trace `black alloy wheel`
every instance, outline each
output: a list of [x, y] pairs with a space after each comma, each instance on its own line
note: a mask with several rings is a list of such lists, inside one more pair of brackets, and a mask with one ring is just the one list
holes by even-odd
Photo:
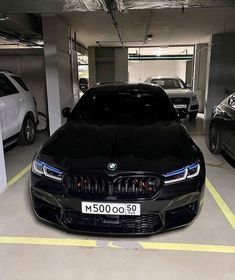
[[34, 142], [35, 138], [35, 134], [36, 130], [35, 129], [35, 125], [34, 120], [30, 117], [28, 117], [26, 116], [23, 122], [21, 130], [19, 137], [19, 144], [22, 145], [30, 145]]
[[216, 125], [214, 123], [210, 125], [209, 132], [209, 148], [211, 152], [211, 153], [215, 154], [219, 154], [221, 150], [220, 147], [220, 136], [219, 131]]

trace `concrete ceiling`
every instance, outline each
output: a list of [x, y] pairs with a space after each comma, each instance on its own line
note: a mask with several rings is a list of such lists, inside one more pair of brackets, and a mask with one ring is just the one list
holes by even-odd
[[[144, 46], [181, 45], [209, 42], [211, 34], [225, 32], [230, 32], [235, 31], [235, 23], [234, 19], [235, 11], [235, 0], [141, 0], [39, 0], [35, 1], [29, 0], [14, 0], [8, 1], [0, 0], [1, 4], [1, 11], [3, 16], [12, 13], [39, 13], [37, 14], [53, 13], [61, 15], [77, 34], [78, 41], [86, 47], [98, 45], [105, 46], [121, 46], [119, 39], [123, 40], [125, 46]], [[148, 33], [153, 36], [151, 42], [146, 40]], [[117, 28], [112, 24], [117, 22]], [[0, 26], [3, 27], [4, 21]]]
[[[146, 33], [153, 35], [152, 41], [148, 42], [145, 46], [173, 45], [192, 44], [209, 42], [211, 34], [235, 31], [235, 23], [234, 19], [235, 11], [235, 7], [231, 8], [200, 8], [186, 9], [183, 14], [181, 9], [169, 9], [153, 10], [149, 21], [149, 14], [151, 10], [130, 10], [126, 13], [117, 12], [116, 15], [119, 29], [126, 46], [142, 46]], [[102, 46], [110, 46], [119, 45], [118, 37], [114, 27], [110, 16], [103, 11], [97, 11], [95, 12], [77, 12], [63, 13], [61, 15], [72, 27], [77, 34], [78, 39], [85, 47], [97, 45], [98, 40]]]
[[35, 1], [29, 0], [0, 0], [1, 12], [8, 13], [58, 13], [64, 11], [93, 11], [105, 9], [106, 6], [110, 4], [114, 8], [120, 11], [126, 10], [137, 9], [155, 9], [176, 8], [183, 7], [187, 8], [200, 7], [235, 7], [235, 0], [39, 0]]

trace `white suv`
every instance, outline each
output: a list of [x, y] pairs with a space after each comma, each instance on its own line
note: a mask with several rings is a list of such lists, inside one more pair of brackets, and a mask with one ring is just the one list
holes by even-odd
[[145, 80], [145, 83], [148, 83], [157, 84], [163, 88], [172, 102], [176, 110], [176, 111], [180, 112], [182, 111], [186, 114], [188, 114], [190, 119], [195, 119], [197, 115], [199, 108], [199, 103], [198, 96], [191, 90], [191, 86], [190, 85], [186, 85], [179, 77], [165, 76], [159, 76], [155, 77], [150, 77]]
[[4, 70], [0, 70], [0, 121], [4, 146], [5, 147], [19, 140], [19, 144], [24, 145], [29, 145], [33, 143], [35, 138], [35, 127], [37, 120], [37, 112], [34, 98], [20, 77], [10, 72]]

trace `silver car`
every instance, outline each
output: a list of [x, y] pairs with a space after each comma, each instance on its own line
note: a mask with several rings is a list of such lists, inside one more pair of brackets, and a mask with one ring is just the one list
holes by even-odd
[[145, 83], [157, 84], [163, 88], [171, 100], [175, 108], [179, 113], [183, 113], [186, 115], [188, 114], [190, 119], [195, 119], [197, 115], [199, 108], [199, 103], [198, 96], [191, 90], [191, 86], [186, 84], [178, 77], [166, 76], [168, 77], [158, 76], [156, 77], [150, 77], [145, 80]]

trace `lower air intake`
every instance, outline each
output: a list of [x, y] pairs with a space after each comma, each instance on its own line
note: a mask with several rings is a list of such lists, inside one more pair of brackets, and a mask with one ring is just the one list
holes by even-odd
[[143, 215], [139, 216], [120, 216], [98, 215], [84, 214], [74, 211], [66, 211], [64, 214], [63, 221], [67, 227], [71, 229], [90, 232], [104, 233], [131, 234], [136, 234], [140, 233], [145, 234], [143, 233], [149, 234], [157, 232], [162, 226], [162, 222], [159, 216], [154, 214]]

